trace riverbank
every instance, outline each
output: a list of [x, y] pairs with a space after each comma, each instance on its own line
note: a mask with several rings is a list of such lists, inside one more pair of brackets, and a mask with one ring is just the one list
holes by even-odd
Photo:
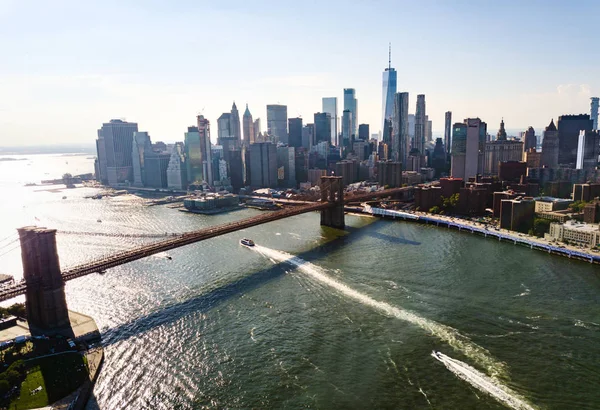
[[428, 224], [436, 224], [436, 226], [442, 226], [456, 229], [460, 231], [464, 230], [471, 233], [476, 233], [481, 235], [500, 240], [511, 241], [516, 245], [522, 245], [530, 248], [544, 251], [549, 253], [577, 259], [592, 263], [600, 264], [600, 254], [567, 245], [552, 245], [550, 241], [520, 233], [498, 228], [490, 229], [485, 225], [452, 217], [413, 211], [409, 212], [403, 211], [398, 211], [372, 207], [366, 204], [362, 212], [367, 214]]

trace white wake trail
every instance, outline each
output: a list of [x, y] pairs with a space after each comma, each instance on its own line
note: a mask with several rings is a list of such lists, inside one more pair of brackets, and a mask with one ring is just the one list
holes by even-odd
[[306, 275], [365, 305], [373, 308], [391, 317], [406, 321], [418, 326], [432, 335], [447, 343], [455, 349], [470, 358], [485, 369], [492, 377], [486, 376], [464, 363], [446, 356], [448, 360], [443, 362], [447, 368], [459, 377], [481, 390], [490, 394], [497, 399], [515, 409], [534, 409], [520, 398], [517, 394], [501, 384], [496, 378], [500, 376], [507, 377], [504, 363], [494, 360], [486, 349], [476, 344], [453, 328], [422, 317], [410, 311], [393, 306], [385, 302], [378, 301], [330, 277], [324, 269], [291, 254], [257, 245], [253, 248], [270, 259], [290, 264]]
[[474, 343], [467, 337], [460, 334], [453, 328], [422, 317], [412, 312], [391, 305], [385, 302], [378, 301], [328, 276], [325, 270], [311, 263], [287, 253], [257, 245], [253, 248], [270, 259], [288, 263], [314, 279], [365, 305], [369, 306], [387, 315], [416, 325], [425, 330], [432, 335], [447, 343], [486, 369], [491, 376], [506, 376], [504, 364], [493, 359], [488, 351]]
[[445, 367], [458, 377], [484, 393], [488, 394], [509, 407], [513, 409], [522, 410], [534, 410], [534, 408], [523, 400], [517, 393], [511, 390], [494, 379], [482, 373], [465, 363], [438, 352], [433, 352], [431, 355], [437, 360], [443, 363]]

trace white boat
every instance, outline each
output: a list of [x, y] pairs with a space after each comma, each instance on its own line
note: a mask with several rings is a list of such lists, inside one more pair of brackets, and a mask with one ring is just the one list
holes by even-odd
[[245, 238], [244, 238], [240, 240], [240, 244], [246, 246], [251, 247], [255, 246], [255, 244], [253, 240]]

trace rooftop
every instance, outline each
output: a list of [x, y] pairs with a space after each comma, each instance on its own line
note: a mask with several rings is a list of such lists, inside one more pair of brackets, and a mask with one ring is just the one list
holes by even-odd
[[582, 232], [596, 232], [600, 231], [600, 225], [596, 224], [589, 224], [572, 220], [569, 220], [563, 224], [564, 228], [570, 230], [576, 230]]
[[545, 202], [551, 202], [555, 203], [568, 202], [574, 202], [570, 199], [558, 198], [553, 197], [543, 196], [544, 197], [539, 197], [533, 198], [536, 200], [534, 201]]

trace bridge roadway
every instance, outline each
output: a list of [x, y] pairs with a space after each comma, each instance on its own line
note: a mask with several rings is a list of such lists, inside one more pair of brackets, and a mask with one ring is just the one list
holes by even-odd
[[[224, 224], [185, 233], [167, 239], [144, 245], [85, 263], [61, 272], [65, 282], [70, 280], [93, 273], [101, 272], [114, 267], [153, 255], [162, 252], [222, 235], [251, 227], [305, 213], [319, 211], [335, 205], [331, 202], [315, 202], [315, 203], [263, 214]], [[403, 187], [350, 196], [344, 199], [344, 203], [363, 201], [378, 197], [388, 196], [413, 189], [412, 187]], [[18, 282], [13, 285], [0, 288], [0, 302], [26, 293], [28, 283]]]

